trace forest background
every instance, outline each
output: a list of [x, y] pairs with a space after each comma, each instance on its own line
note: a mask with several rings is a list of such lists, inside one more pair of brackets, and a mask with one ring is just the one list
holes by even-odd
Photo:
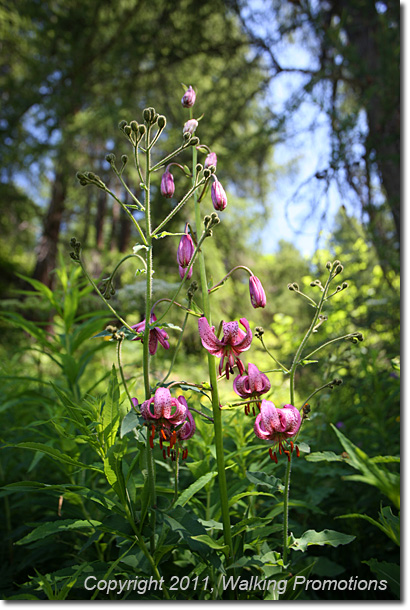
[[[361, 330], [366, 340], [357, 346], [347, 342], [332, 350], [317, 368], [302, 372], [298, 387], [302, 399], [312, 381], [341, 377], [344, 385], [316, 397], [308, 434], [312, 448], [340, 453], [342, 449], [329, 424], [337, 424], [346, 436], [370, 456], [399, 455], [399, 400], [400, 126], [400, 3], [393, 1], [350, 0], [220, 1], [175, 0], [61, 1], [21, 0], [16, 4], [1, 3], [0, 227], [2, 238], [0, 257], [1, 323], [0, 354], [2, 435], [9, 444], [32, 439], [37, 423], [54, 402], [48, 381], [58, 375], [60, 385], [74, 394], [102, 388], [114, 357], [109, 343], [101, 342], [91, 348], [79, 343], [75, 352], [62, 345], [51, 347], [44, 338], [44, 331], [74, 330], [89, 313], [102, 308], [97, 296], [81, 287], [80, 275], [69, 259], [69, 240], [74, 235], [82, 242], [92, 276], [102, 279], [120, 253], [129, 253], [136, 241], [127, 218], [101, 191], [81, 187], [75, 177], [83, 168], [94, 171], [125, 199], [105, 158], [107, 152], [128, 152], [118, 122], [138, 118], [149, 104], [168, 117], [169, 147], [176, 143], [184, 117], [179, 101], [184, 83], [195, 88], [202, 118], [199, 129], [218, 156], [218, 176], [227, 190], [230, 212], [214, 232], [212, 276], [218, 282], [233, 265], [246, 264], [262, 280], [270, 306], [254, 313], [253, 323], [271, 331], [268, 347], [286, 361], [309, 322], [309, 308], [287, 288], [295, 280], [306, 290], [328, 260], [341, 259], [349, 288], [326, 329], [330, 337]], [[383, 497], [377, 487], [340, 478], [352, 472], [338, 462], [316, 465], [307, 463], [298, 475], [316, 477], [320, 492], [309, 491], [304, 500], [332, 518], [346, 513], [367, 514], [377, 521]], [[397, 545], [370, 522], [350, 519], [336, 525], [357, 538], [352, 546], [366, 549], [366, 558], [398, 563]], [[113, 301], [126, 319], [135, 324], [143, 318], [144, 294], [130, 264], [119, 271]], [[3, 485], [26, 478], [32, 471], [38, 480], [59, 478], [41, 458], [7, 450], [0, 472]], [[160, 297], [177, 283], [176, 243], [159, 240], [154, 296]], [[4, 498], [6, 519], [1, 524], [6, 541], [22, 533], [23, 524], [37, 519], [40, 507], [28, 507], [17, 495]], [[217, 317], [232, 321], [241, 315], [237, 305], [246, 297], [247, 283], [234, 276], [216, 296]], [[9, 543], [0, 550], [7, 592], [11, 581], [24, 582], [36, 552], [12, 557]], [[176, 364], [177, 370], [200, 370], [201, 345], [193, 322]], [[349, 548], [349, 560], [331, 555], [324, 573], [371, 574], [360, 553]], [[171, 203], [158, 192], [152, 204], [163, 217]], [[132, 343], [124, 348], [128, 367], [138, 366]], [[278, 378], [275, 403], [287, 402], [286, 389]], [[303, 240], [306, 228], [316, 237], [317, 252]], [[113, 320], [106, 317], [96, 322], [95, 333]], [[169, 230], [182, 230], [184, 218], [179, 218]], [[261, 349], [259, 362], [269, 363]]]

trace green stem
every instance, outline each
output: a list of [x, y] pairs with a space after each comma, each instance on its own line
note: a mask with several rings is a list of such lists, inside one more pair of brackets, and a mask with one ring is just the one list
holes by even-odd
[[349, 334], [332, 339], [318, 347], [316, 349], [302, 359], [305, 360], [310, 359], [312, 355], [313, 355], [323, 348], [331, 344], [341, 340], [346, 339], [352, 336], [351, 332]]
[[144, 245], [147, 245], [147, 241], [143, 232], [138, 222], [135, 218], [131, 212], [123, 202], [109, 189], [105, 185], [103, 190], [112, 196], [114, 200], [117, 201], [122, 208], [126, 213], [130, 219], [133, 223], [139, 233]]
[[[295, 355], [290, 371], [290, 404], [294, 406], [295, 394], [295, 373], [300, 359], [300, 355], [311, 335], [316, 324], [322, 309], [330, 282], [334, 276], [331, 271], [324, 289], [311, 324], [308, 330], [303, 338]], [[290, 480], [292, 460], [292, 453], [290, 453], [285, 476], [284, 505], [283, 541], [283, 563], [286, 564], [288, 553], [288, 532], [289, 510], [289, 502]]]
[[[143, 366], [145, 395], [146, 401], [151, 397], [150, 376], [150, 364], [149, 343], [150, 321], [152, 298], [152, 287], [153, 265], [151, 212], [150, 190], [151, 178], [151, 152], [149, 146], [151, 127], [147, 124], [146, 137], [146, 162], [145, 199], [146, 239], [147, 244], [146, 259], [147, 278], [146, 281], [146, 297], [145, 326], [143, 342]], [[151, 554], [155, 552], [155, 523], [156, 519], [155, 515], [156, 501], [155, 472], [153, 456], [153, 452], [150, 443], [150, 435], [147, 433], [146, 447], [146, 451], [148, 482], [150, 492], [151, 520], [152, 535], [150, 541]]]
[[193, 187], [189, 190], [183, 198], [161, 223], [156, 227], [152, 234], [153, 237], [157, 235], [161, 230], [179, 211], [192, 195], [196, 193], [196, 191], [201, 185], [205, 183], [205, 179], [201, 179], [197, 184], [194, 183]]
[[134, 330], [128, 325], [114, 309], [105, 298], [100, 291], [94, 281], [88, 273], [81, 255], [79, 255], [79, 262], [81, 266], [83, 272], [86, 277], [94, 289], [114, 315], [127, 329], [136, 334]]
[[[214, 430], [220, 498], [223, 527], [225, 544], [229, 547], [229, 561], [233, 561], [233, 544], [232, 540], [228, 498], [226, 479], [223, 441], [222, 418], [218, 390], [215, 357], [208, 353], [208, 364], [209, 374], [212, 396], [212, 404], [214, 423]], [[209, 297], [207, 283], [206, 269], [204, 256], [201, 249], [199, 252], [199, 259], [201, 286], [203, 307], [204, 314], [211, 325], [211, 317]], [[196, 233], [199, 234], [201, 223], [201, 214], [200, 207], [195, 191], [194, 196]], [[193, 147], [193, 184], [195, 184], [196, 176], [197, 154], [197, 150]]]

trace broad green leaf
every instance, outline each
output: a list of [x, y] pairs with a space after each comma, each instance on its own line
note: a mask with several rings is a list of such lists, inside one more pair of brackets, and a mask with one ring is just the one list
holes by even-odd
[[400, 521], [398, 517], [393, 514], [390, 507], [384, 507], [379, 514], [379, 522], [365, 514], [351, 513], [338, 516], [337, 519], [356, 518], [365, 520], [379, 528], [382, 531], [396, 543], [400, 547]]
[[348, 544], [354, 540], [355, 536], [350, 535], [327, 529], [317, 533], [315, 530], [308, 530], [299, 538], [294, 540], [290, 547], [294, 550], [305, 552], [308, 546], [314, 545], [319, 546], [329, 545], [333, 547]]
[[120, 422], [119, 404], [120, 394], [115, 366], [113, 365], [107, 393], [103, 407], [102, 414], [102, 430], [107, 447], [110, 448], [115, 443], [115, 439]]
[[217, 476], [217, 472], [212, 471], [202, 476], [193, 483], [186, 489], [182, 492], [177, 501], [175, 506], [184, 506], [191, 498], [194, 495], [216, 476]]
[[245, 497], [252, 496], [266, 496], [274, 498], [276, 497], [273, 494], [265, 492], [249, 491], [245, 492], [243, 492], [236, 495], [229, 499], [229, 505], [230, 507], [234, 504], [240, 500]]
[[15, 543], [18, 545], [28, 544], [37, 540], [40, 540], [48, 536], [57, 534], [62, 531], [75, 530], [87, 528], [94, 528], [102, 525], [100, 521], [90, 520], [79, 520], [67, 519], [44, 523], [34, 529], [27, 535]]
[[214, 540], [207, 534], [202, 534], [204, 535], [192, 536], [192, 539], [202, 542], [211, 548], [217, 550], [221, 551], [225, 553], [225, 555], [228, 555], [229, 550], [229, 546], [221, 543]]
[[276, 490], [283, 491], [284, 487], [279, 478], [277, 478], [264, 472], [247, 471], [246, 476], [250, 482], [255, 484], [257, 486], [264, 486]]
[[355, 445], [340, 432], [336, 427], [331, 424], [334, 431], [348, 455], [346, 462], [355, 469], [360, 471], [363, 475], [354, 475], [345, 477], [345, 480], [358, 481], [375, 486], [393, 502], [396, 508], [400, 508], [400, 479], [399, 475], [390, 472], [382, 466], [372, 462], [366, 453]]
[[67, 455], [62, 453], [58, 450], [41, 443], [33, 442], [23, 442], [25, 443], [12, 444], [6, 445], [10, 447], [23, 448], [35, 451], [40, 451], [53, 459], [70, 465], [77, 468], [93, 470], [102, 473], [101, 469], [93, 465], [89, 465], [81, 462]]
[[104, 472], [108, 482], [118, 496], [121, 502], [124, 504], [126, 503], [126, 488], [125, 481], [122, 469], [122, 453], [115, 447], [110, 447], [104, 460]]
[[370, 567], [371, 571], [374, 572], [379, 579], [387, 581], [388, 586], [396, 597], [400, 600], [400, 566], [396, 564], [390, 563], [383, 561], [381, 562], [374, 558], [362, 562]]
[[308, 455], [304, 458], [308, 461], [315, 462], [325, 461], [328, 462], [337, 461], [344, 462], [347, 460], [340, 455], [338, 455], [331, 451], [326, 451], [322, 452], [315, 452]]
[[122, 438], [137, 427], [139, 427], [143, 424], [140, 420], [140, 416], [134, 410], [130, 410], [125, 416], [122, 421], [120, 431], [120, 437]]

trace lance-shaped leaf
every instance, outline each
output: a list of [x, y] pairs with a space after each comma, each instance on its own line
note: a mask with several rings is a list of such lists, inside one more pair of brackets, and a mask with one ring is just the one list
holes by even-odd
[[308, 530], [299, 538], [295, 539], [290, 546], [293, 550], [306, 551], [307, 547], [312, 545], [319, 546], [329, 545], [333, 547], [348, 544], [354, 540], [355, 536], [350, 535], [327, 529], [320, 532], [313, 530]]

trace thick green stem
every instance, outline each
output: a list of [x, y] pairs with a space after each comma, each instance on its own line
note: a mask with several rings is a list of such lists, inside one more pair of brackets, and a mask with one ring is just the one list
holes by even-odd
[[[153, 265], [151, 212], [150, 192], [151, 174], [151, 154], [149, 145], [151, 128], [147, 125], [146, 138], [146, 165], [145, 196], [146, 242], [147, 240], [146, 261], [147, 274], [146, 285], [146, 297], [145, 326], [143, 344], [143, 367], [145, 394], [146, 401], [151, 397], [150, 376], [150, 363], [149, 344], [150, 322], [152, 299], [152, 287]], [[152, 535], [150, 541], [151, 553], [155, 552], [155, 515], [156, 501], [155, 470], [152, 449], [150, 445], [150, 435], [148, 431], [146, 443], [146, 451], [148, 482], [150, 492], [151, 520]]]
[[[208, 353], [208, 361], [209, 375], [212, 394], [212, 406], [213, 412], [215, 441], [221, 509], [225, 543], [229, 548], [229, 560], [232, 561], [233, 557], [233, 549], [226, 478], [223, 441], [222, 418], [218, 391], [216, 365], [214, 356]], [[211, 325], [211, 316], [206, 273], [205, 260], [201, 249], [198, 254], [199, 258], [200, 276], [201, 281], [202, 301], [204, 314]], [[201, 226], [201, 216], [200, 205], [197, 200], [196, 191], [194, 194], [196, 231], [198, 236]], [[193, 183], [195, 183], [195, 169], [197, 162], [197, 151], [193, 147], [193, 164], [194, 172]]]

